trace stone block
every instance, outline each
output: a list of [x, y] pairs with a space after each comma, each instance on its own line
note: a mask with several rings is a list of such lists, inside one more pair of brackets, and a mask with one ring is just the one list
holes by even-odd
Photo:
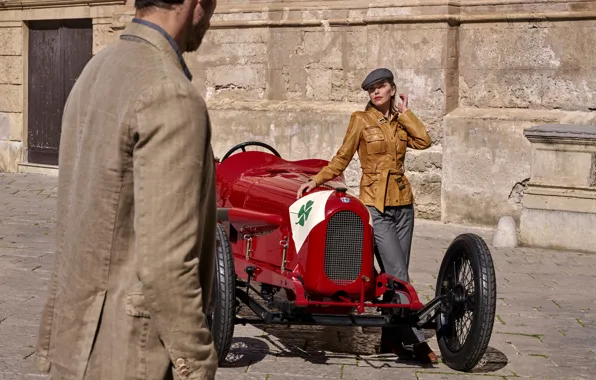
[[422, 110], [411, 108], [411, 109], [421, 121], [425, 126], [432, 140], [432, 146], [437, 146], [442, 144], [443, 138], [443, 123], [444, 123], [442, 115], [440, 116], [435, 112]]
[[591, 213], [545, 210], [542, 209], [523, 209], [520, 220], [520, 242], [525, 245], [552, 249], [563, 250], [588, 251], [596, 252], [596, 235], [593, 226], [596, 226], [596, 213]]
[[345, 39], [344, 62], [345, 68], [356, 69], [366, 69], [367, 67], [369, 53], [368, 48], [362, 48], [368, 46], [368, 34], [366, 28], [356, 28], [347, 30], [345, 34], [344, 39]]
[[0, 84], [0, 112], [22, 112], [23, 106], [23, 94], [21, 85], [12, 85]]
[[304, 54], [309, 58], [306, 63], [307, 67], [323, 69], [341, 69], [345, 66], [343, 51], [346, 30], [338, 29], [340, 30], [326, 31], [327, 30], [319, 31], [303, 31], [303, 41]]
[[441, 216], [441, 172], [438, 170], [431, 170], [433, 171], [417, 172], [406, 172], [406, 175], [411, 184], [414, 196], [415, 210], [416, 217], [434, 220], [440, 220]]
[[[247, 43], [268, 43], [270, 36], [270, 30], [263, 28], [256, 28], [252, 29], [210, 29], [205, 36], [204, 42], [210, 41], [212, 43], [224, 44]], [[198, 51], [202, 55], [203, 44]]]
[[18, 170], [18, 164], [21, 160], [22, 155], [23, 151], [23, 143], [15, 141], [0, 141], [0, 172], [16, 173]]
[[531, 180], [532, 184], [555, 186], [566, 188], [587, 188], [596, 187], [596, 139], [596, 126], [561, 124], [553, 124], [533, 127], [525, 131], [525, 135], [532, 144], [532, 167]]
[[468, 107], [558, 109], [588, 111], [594, 108], [594, 103], [596, 99], [596, 80], [588, 70], [582, 73], [568, 72], [557, 70], [505, 70], [501, 71], [462, 69], [460, 73], [460, 105]]
[[[460, 61], [462, 68], [495, 70], [532, 69], [556, 69], [561, 67], [561, 55], [554, 50], [552, 44], [564, 44], [562, 40], [557, 41], [550, 38], [553, 29], [544, 27], [538, 27], [530, 23], [496, 24], [483, 25], [465, 24], [461, 26]], [[571, 25], [567, 23], [567, 32]], [[568, 54], [574, 51], [570, 48]]]
[[22, 47], [23, 41], [22, 28], [18, 27], [2, 28], [0, 26], [0, 56], [18, 56], [22, 55]]
[[260, 99], [264, 98], [266, 85], [267, 75], [266, 67], [263, 65], [246, 65], [242, 66], [218, 66], [206, 70], [206, 99], [227, 97], [234, 99]]
[[[460, 108], [444, 117], [445, 137], [443, 144], [443, 160], [442, 217], [444, 221], [462, 224], [469, 223], [494, 226], [502, 215], [511, 215], [518, 223], [531, 174], [532, 160], [531, 145], [523, 135], [524, 129], [540, 124], [558, 122], [562, 120], [586, 120], [592, 118], [588, 113], [557, 111], [521, 110], [508, 109], [504, 112], [500, 110]], [[566, 166], [566, 176], [575, 176], [578, 171], [585, 171], [585, 167]]]
[[514, 189], [519, 189], [515, 186], [530, 177], [530, 144], [523, 136], [523, 130], [537, 123], [541, 116], [537, 114], [533, 115], [536, 119], [522, 111], [503, 114], [497, 110], [461, 108], [444, 117], [445, 137], [443, 142], [442, 205], [442, 221], [464, 224], [469, 223], [487, 225], [495, 225], [502, 215], [512, 215], [518, 221], [522, 205], [516, 201]]
[[596, 239], [594, 232], [594, 227], [596, 220], [596, 126], [552, 124], [537, 126], [526, 130], [524, 134], [532, 145], [532, 167], [531, 178], [524, 196], [520, 230], [523, 244], [548, 248], [590, 251], [596, 252]]
[[596, 22], [579, 23], [571, 22], [551, 23], [479, 24], [462, 25], [460, 33], [460, 87], [461, 105], [469, 107], [541, 108], [575, 110], [587, 111], [593, 109], [596, 98], [596, 80], [593, 74], [596, 64], [593, 58], [596, 39]]
[[93, 55], [95, 55], [117, 39], [117, 35], [112, 28], [110, 24], [95, 24], [93, 27]]
[[22, 113], [0, 113], [0, 140], [11, 141], [9, 140], [18, 141], [22, 141], [23, 122], [23, 118]]
[[518, 243], [517, 229], [515, 221], [511, 216], [504, 216], [499, 219], [496, 231], [493, 238], [492, 245], [493, 247], [502, 248], [506, 247], [511, 248], [516, 247]]
[[596, 153], [588, 151], [582, 152], [567, 152], [563, 150], [554, 148], [556, 149], [545, 149], [540, 152], [541, 160], [537, 160], [533, 163], [532, 170], [532, 182], [547, 183], [551, 185], [568, 186], [576, 186], [578, 187], [594, 185], [594, 179], [592, 174], [596, 160]]
[[447, 72], [446, 70], [438, 69], [421, 70], [417, 69], [393, 69], [398, 94], [403, 93], [408, 94], [409, 98], [409, 105], [412, 109], [417, 110], [434, 111], [438, 113], [444, 112], [445, 108], [445, 89], [444, 85]]
[[[186, 53], [185, 58], [190, 69], [194, 68], [203, 69], [207, 66], [244, 65], [248, 63], [265, 63], [269, 61], [267, 40], [262, 38], [262, 34], [256, 34], [256, 38], [240, 38], [238, 31], [229, 31], [215, 30], [213, 34], [209, 34], [210, 38], [205, 38], [201, 46], [197, 52], [193, 53]], [[239, 38], [230, 40], [228, 35], [225, 39], [224, 35], [230, 34], [235, 35]], [[246, 34], [251, 35], [258, 30], [249, 30]]]
[[23, 76], [23, 60], [21, 56], [0, 56], [0, 84], [11, 84], [13, 85], [22, 84]]
[[439, 23], [432, 26], [414, 25], [409, 26], [390, 24], [375, 26], [370, 26], [367, 31], [367, 49], [368, 67], [388, 67], [398, 71], [405, 69], [425, 71], [444, 68], [444, 55], [448, 52], [447, 35], [448, 29]]
[[432, 144], [434, 145], [425, 150], [417, 150], [408, 148], [405, 160], [405, 168], [407, 171], [418, 172], [427, 172], [442, 169], [442, 146], [439, 144]]
[[318, 100], [326, 100], [330, 99], [332, 83], [332, 70], [312, 68], [314, 69], [306, 69], [307, 78], [305, 92], [305, 96], [307, 99]]

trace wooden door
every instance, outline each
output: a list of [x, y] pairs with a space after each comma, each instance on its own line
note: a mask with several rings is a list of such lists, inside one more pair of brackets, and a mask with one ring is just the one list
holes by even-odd
[[29, 23], [28, 85], [28, 162], [41, 164], [58, 165], [58, 160], [61, 125], [63, 110], [67, 98], [76, 80], [86, 64], [92, 58], [93, 31], [91, 19], [78, 19], [76, 20], [53, 20], [33, 21]]

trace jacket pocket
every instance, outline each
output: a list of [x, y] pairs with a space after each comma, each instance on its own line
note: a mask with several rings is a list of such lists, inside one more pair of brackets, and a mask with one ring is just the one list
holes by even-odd
[[127, 315], [134, 317], [150, 318], [150, 314], [146, 306], [145, 302], [144, 295], [140, 293], [131, 293], [127, 295], [125, 307]]
[[362, 177], [361, 186], [364, 187], [368, 187], [375, 183], [377, 180], [376, 175], [365, 175]]
[[360, 186], [360, 200], [366, 203], [374, 202], [375, 196], [375, 192], [376, 184], [378, 179], [376, 174], [364, 174], [361, 179]]
[[375, 132], [373, 133], [365, 134], [364, 136], [365, 142], [366, 140], [367, 153], [372, 154], [379, 154], [385, 152], [385, 140], [384, 135], [380, 133]]

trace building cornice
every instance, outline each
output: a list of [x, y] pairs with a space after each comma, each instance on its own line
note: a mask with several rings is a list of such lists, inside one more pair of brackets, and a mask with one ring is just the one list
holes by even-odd
[[5, 10], [22, 10], [42, 8], [59, 8], [66, 7], [87, 6], [110, 5], [126, 5], [126, 0], [0, 0], [0, 11]]

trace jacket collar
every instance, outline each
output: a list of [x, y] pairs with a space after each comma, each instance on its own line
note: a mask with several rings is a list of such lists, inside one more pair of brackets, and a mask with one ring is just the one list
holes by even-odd
[[177, 44], [169, 34], [159, 26], [146, 20], [134, 18], [130, 24], [126, 27], [120, 37], [120, 39], [131, 40], [140, 39], [145, 41], [152, 45], [172, 59], [176, 64], [184, 73], [189, 80], [192, 80], [192, 76], [188, 68], [181, 52]]
[[380, 124], [388, 124], [392, 122], [396, 118], [398, 114], [397, 113], [393, 113], [389, 118], [387, 118], [377, 109], [371, 104], [370, 105], [368, 109], [368, 112], [372, 114], [378, 122]]

